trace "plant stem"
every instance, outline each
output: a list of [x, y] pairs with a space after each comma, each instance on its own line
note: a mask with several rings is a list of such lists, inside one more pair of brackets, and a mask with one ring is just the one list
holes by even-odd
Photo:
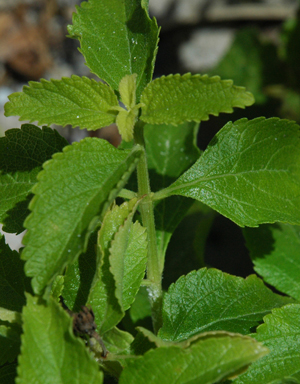
[[143, 225], [147, 228], [148, 249], [147, 279], [150, 283], [148, 287], [149, 296], [152, 310], [152, 319], [154, 332], [157, 333], [162, 324], [162, 294], [160, 265], [158, 255], [156, 240], [156, 236], [153, 207], [152, 196], [150, 186], [148, 170], [143, 131], [144, 127], [144, 123], [138, 122], [135, 127], [135, 139], [136, 143], [141, 145], [144, 150], [137, 167], [138, 189], [138, 194], [140, 197], [145, 196], [139, 205], [141, 213]]

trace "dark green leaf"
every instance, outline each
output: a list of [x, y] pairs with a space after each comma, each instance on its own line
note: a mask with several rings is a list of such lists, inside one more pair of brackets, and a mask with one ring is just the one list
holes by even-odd
[[137, 98], [139, 99], [141, 93], [145, 86], [151, 81], [156, 53], [159, 30], [155, 19], [151, 20], [149, 17], [146, 4], [141, 4], [141, 0], [122, 1], [118, 0], [104, 1], [90, 0], [87, 2], [82, 2], [81, 7], [77, 7], [77, 13], [73, 15], [73, 25], [67, 27], [71, 37], [80, 39], [81, 51], [85, 58], [87, 66], [98, 76], [109, 84], [116, 92], [122, 78], [126, 75], [137, 73]]
[[245, 279], [227, 274], [215, 269], [208, 269], [204, 268], [197, 271], [193, 271], [186, 276], [182, 276], [176, 283], [171, 285], [168, 291], [164, 296], [163, 309], [163, 325], [159, 332], [159, 336], [164, 340], [177, 341], [183, 340], [200, 333], [209, 331], [220, 330], [244, 334], [248, 334], [251, 328], [258, 325], [262, 318], [274, 308], [284, 305], [292, 301], [288, 298], [284, 297], [275, 294], [265, 286], [261, 280], [254, 275], [252, 275]]
[[299, 354], [300, 348], [300, 304], [291, 304], [280, 308], [274, 309], [271, 314], [267, 315], [264, 319], [265, 323], [257, 328], [257, 333], [252, 335], [255, 339], [271, 350], [269, 354], [253, 364], [246, 373], [233, 382], [239, 384], [254, 384], [252, 383], [266, 384], [277, 383], [277, 381], [285, 383], [284, 379], [290, 376], [296, 376], [299, 380], [300, 374]]
[[263, 225], [258, 228], [244, 228], [244, 234], [246, 241], [246, 245], [250, 251], [250, 255], [253, 262], [255, 271], [263, 277], [265, 281], [273, 286], [280, 291], [293, 297], [300, 301], [300, 255], [299, 251], [300, 247], [300, 227], [280, 223], [271, 225]]
[[19, 233], [24, 230], [23, 223], [29, 212], [27, 208], [29, 201], [31, 197], [30, 192], [36, 181], [36, 177], [41, 168], [42, 164], [51, 157], [54, 153], [62, 151], [63, 147], [69, 143], [55, 130], [45, 127], [41, 129], [31, 124], [23, 124], [21, 129], [10, 129], [5, 132], [5, 137], [0, 138], [0, 179], [1, 197], [0, 222], [4, 223], [3, 231], [12, 233], [16, 232]]
[[174, 183], [166, 189], [156, 194], [157, 198], [173, 195], [180, 195], [194, 198], [208, 205], [241, 226], [257, 226], [262, 223], [272, 223], [278, 221], [294, 224], [300, 224], [300, 156], [299, 126], [293, 122], [274, 118], [268, 119], [258, 118], [253, 120], [241, 119], [234, 123], [230, 122], [224, 126], [211, 142], [206, 150], [197, 162]]
[[4, 366], [0, 368], [0, 382], [4, 384], [15, 384], [15, 378], [17, 374], [17, 365], [16, 363], [12, 363]]
[[1, 347], [0, 354], [0, 366], [7, 362], [13, 362], [17, 357], [20, 351], [20, 344], [21, 344], [20, 340], [22, 329], [20, 325], [12, 323], [4, 322], [0, 320], [0, 343]]
[[184, 349], [176, 347], [162, 347], [149, 351], [143, 356], [138, 358], [126, 367], [121, 375], [119, 384], [139, 384], [145, 382], [152, 384], [162, 383], [167, 384], [213, 384], [231, 375], [238, 373], [243, 369], [246, 369], [248, 365], [268, 352], [267, 348], [258, 343], [254, 343], [250, 338], [238, 335], [234, 336], [227, 336], [215, 338], [210, 338], [196, 342], [190, 348]]
[[1, 236], [0, 241], [0, 307], [19, 312], [23, 311], [21, 306], [25, 305], [25, 298], [24, 291], [31, 292], [30, 279], [24, 275], [24, 261], [21, 260], [17, 251], [12, 251], [9, 246], [5, 244], [5, 240], [4, 236]]

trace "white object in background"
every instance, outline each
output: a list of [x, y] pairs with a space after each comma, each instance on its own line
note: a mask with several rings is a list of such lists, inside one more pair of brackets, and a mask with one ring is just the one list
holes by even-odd
[[0, 233], [4, 235], [6, 244], [8, 244], [11, 249], [14, 250], [19, 251], [20, 248], [23, 247], [22, 241], [25, 231], [18, 235], [4, 232], [3, 230], [2, 232], [2, 225], [0, 225]]

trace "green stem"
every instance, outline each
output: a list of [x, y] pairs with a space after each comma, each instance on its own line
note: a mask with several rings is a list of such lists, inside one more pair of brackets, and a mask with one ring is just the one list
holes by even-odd
[[138, 122], [135, 127], [135, 139], [136, 143], [141, 145], [144, 150], [137, 167], [138, 189], [138, 194], [140, 197], [144, 196], [144, 197], [139, 206], [141, 211], [142, 221], [147, 230], [148, 244], [148, 254], [147, 275], [147, 279], [150, 283], [148, 287], [149, 296], [152, 310], [152, 317], [154, 332], [157, 333], [162, 324], [162, 294], [160, 265], [157, 248], [153, 206], [152, 195], [150, 187], [148, 170], [143, 131], [144, 123]]

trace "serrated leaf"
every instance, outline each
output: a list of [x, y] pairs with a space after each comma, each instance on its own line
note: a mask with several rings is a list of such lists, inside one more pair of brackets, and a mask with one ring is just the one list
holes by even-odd
[[9, 364], [2, 367], [0, 367], [0, 382], [4, 384], [15, 384], [15, 378], [17, 374], [17, 364], [15, 363], [11, 363], [13, 364]]
[[141, 0], [136, 0], [121, 2], [118, 0], [106, 1], [90, 0], [87, 2], [82, 2], [81, 7], [77, 7], [77, 13], [73, 15], [73, 25], [68, 27], [68, 31], [73, 38], [78, 38], [81, 46], [81, 51], [85, 58], [87, 66], [91, 69], [91, 71], [104, 80], [116, 91], [122, 78], [126, 75], [137, 74], [137, 98], [139, 99], [141, 92], [147, 84], [152, 78], [154, 63], [156, 54], [159, 30], [155, 19], [151, 20], [149, 17], [146, 4], [141, 4]]
[[95, 277], [89, 294], [88, 302], [93, 309], [95, 315], [95, 319], [99, 332], [103, 334], [113, 328], [123, 318], [124, 314], [115, 295], [116, 287], [114, 277], [110, 269], [110, 263], [109, 259], [110, 253], [110, 246], [115, 234], [126, 219], [136, 204], [136, 199], [131, 200], [133, 201], [126, 202], [119, 206], [115, 206], [110, 210], [107, 211], [102, 223], [98, 238], [98, 243], [100, 250], [100, 260], [97, 260], [97, 267]]
[[178, 74], [175, 75], [163, 76], [149, 83], [142, 94], [141, 101], [144, 105], [142, 108], [141, 120], [147, 123], [156, 124], [172, 124], [177, 125], [187, 121], [193, 121], [198, 122], [209, 119], [209, 115], [217, 116], [221, 112], [229, 113], [233, 112], [233, 107], [243, 108], [254, 104], [254, 99], [251, 93], [246, 92], [245, 88], [234, 86], [232, 80], [222, 80], [217, 76], [212, 77], [196, 75], [192, 75], [188, 73], [182, 76]]
[[227, 274], [215, 269], [208, 269], [204, 268], [179, 278], [176, 283], [171, 285], [168, 291], [164, 296], [163, 307], [163, 325], [159, 332], [159, 336], [164, 340], [175, 341], [183, 340], [202, 332], [222, 330], [230, 332], [237, 332], [243, 334], [248, 334], [251, 328], [258, 325], [262, 318], [273, 309], [291, 302], [289, 298], [279, 296], [266, 287], [256, 275], [251, 275], [245, 279]]
[[38, 176], [39, 181], [34, 189], [35, 196], [31, 203], [30, 208], [33, 212], [27, 219], [25, 225], [28, 230], [22, 242], [27, 245], [22, 253], [22, 258], [27, 261], [25, 265], [25, 271], [27, 275], [33, 277], [32, 284], [35, 293], [41, 293], [46, 286], [52, 282], [57, 275], [62, 273], [67, 264], [75, 261], [84, 248], [90, 234], [99, 223], [99, 217], [109, 204], [116, 196], [125, 183], [132, 172], [140, 155], [140, 151], [137, 147], [132, 151], [121, 151], [115, 148], [106, 141], [99, 139], [86, 138], [80, 142], [64, 148], [64, 152], [53, 156], [52, 160], [44, 164], [44, 171]]
[[0, 218], [0, 222], [4, 223], [3, 231], [14, 233], [20, 233], [24, 230], [23, 223], [29, 212], [27, 208], [29, 201], [31, 197], [30, 192], [36, 181], [37, 174], [41, 169], [42, 164], [51, 157], [54, 153], [62, 151], [64, 146], [68, 145], [68, 142], [55, 130], [45, 127], [41, 129], [31, 124], [23, 124], [21, 129], [10, 129], [5, 132], [5, 137], [0, 138], [0, 168], [1, 172], [0, 177], [1, 199]]
[[[5, 240], [4, 236], [1, 236], [0, 241], [0, 307], [13, 311], [20, 312], [22, 311], [22, 306], [25, 305], [25, 298], [24, 291], [32, 292], [29, 278], [25, 276], [24, 269], [24, 261], [21, 260], [17, 251], [12, 251], [9, 246], [5, 244]], [[9, 320], [6, 318], [0, 318], [3, 320]]]
[[71, 78], [63, 78], [60, 80], [53, 80], [48, 81], [41, 78], [41, 82], [29, 82], [29, 86], [23, 86], [23, 92], [12, 93], [9, 97], [9, 102], [5, 104], [5, 116], [11, 116], [15, 115], [20, 116], [20, 120], [38, 121], [39, 124], [56, 124], [64, 126], [69, 124], [75, 127], [79, 126], [82, 129], [95, 130], [111, 124], [115, 121], [116, 116], [116, 112], [110, 109], [119, 104], [116, 96], [111, 88], [105, 84], [86, 77], [79, 77], [73, 74]]
[[41, 299], [27, 295], [27, 304], [24, 308], [23, 313], [23, 321], [24, 321], [21, 352], [19, 359], [18, 376], [16, 383], [21, 384], [36, 383], [51, 384], [55, 383], [62, 384], [69, 382], [81, 384], [101, 384], [103, 381], [103, 374], [99, 370], [98, 365], [89, 353], [81, 339], [74, 336], [72, 329], [72, 319], [62, 308], [62, 307], [51, 298], [47, 306]]
[[64, 285], [64, 276], [62, 275], [57, 275], [55, 279], [51, 288], [51, 296], [58, 301], [59, 301], [63, 291]]
[[116, 287], [115, 294], [123, 311], [126, 311], [130, 306], [134, 300], [145, 274], [147, 260], [148, 248], [147, 236], [146, 229], [138, 222], [133, 223], [133, 217], [136, 207], [130, 212], [130, 213], [123, 224], [115, 235], [111, 244], [109, 260], [110, 264], [110, 270], [114, 277]]
[[293, 224], [300, 224], [300, 212], [298, 208], [300, 203], [300, 151], [299, 126], [291, 121], [274, 118], [268, 119], [258, 118], [253, 120], [241, 119], [234, 123], [230, 122], [226, 124], [210, 143], [206, 150], [197, 162], [174, 183], [163, 191], [159, 192], [157, 196], [183, 195], [201, 201], [241, 226], [257, 226], [262, 223], [285, 222]]
[[86, 305], [96, 272], [97, 266], [97, 256], [96, 252], [97, 242], [97, 232], [94, 232], [90, 237], [86, 251], [80, 255], [77, 261], [71, 265], [68, 265], [64, 277], [64, 289], [62, 295], [65, 303], [72, 311], [77, 312], [81, 311], [81, 306]]
[[300, 230], [299, 226], [294, 226], [286, 224], [281, 224], [277, 223], [272, 225], [263, 225], [258, 228], [245, 228], [243, 232], [246, 240], [246, 245], [250, 251], [250, 255], [253, 262], [255, 271], [269, 284], [273, 286], [280, 291], [291, 296], [300, 301], [300, 255], [299, 251], [300, 247]]
[[10, 363], [14, 361], [18, 355], [20, 351], [20, 340], [22, 329], [19, 324], [11, 323], [0, 321], [0, 343], [1, 347], [0, 354], [0, 366], [8, 362]]
[[255, 383], [266, 384], [272, 383], [276, 380], [281, 380], [286, 377], [300, 374], [299, 354], [300, 346], [300, 340], [299, 336], [300, 332], [300, 304], [291, 304], [273, 310], [271, 315], [267, 315], [264, 319], [264, 324], [257, 328], [257, 333], [252, 335], [256, 340], [263, 343], [270, 351], [269, 355], [264, 357], [252, 365], [247, 372], [233, 382], [239, 384]]
[[147, 384], [156, 384], [160, 383], [169, 384], [186, 384], [190, 383], [205, 384], [212, 384], [238, 372], [242, 369], [246, 369], [248, 365], [267, 353], [267, 349], [260, 344], [251, 342], [250, 338], [239, 336], [233, 337], [228, 337], [210, 338], [205, 340], [201, 340], [194, 344], [189, 348], [184, 350], [178, 347], [160, 348], [147, 352], [144, 356], [137, 359], [122, 371], [119, 384], [135, 384], [147, 381]]

